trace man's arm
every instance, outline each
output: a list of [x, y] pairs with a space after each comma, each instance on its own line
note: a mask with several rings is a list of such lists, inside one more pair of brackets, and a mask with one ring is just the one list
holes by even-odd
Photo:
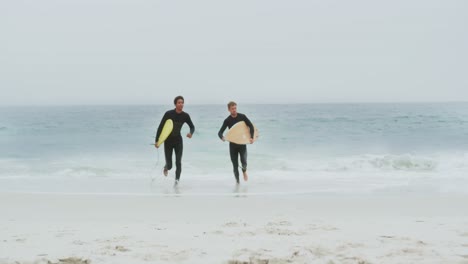
[[195, 127], [190, 117], [191, 116], [187, 114], [187, 118], [186, 123], [189, 125], [190, 129], [190, 135], [194, 135], [193, 134], [195, 131]]
[[223, 139], [223, 134], [225, 130], [227, 127], [227, 120], [224, 120], [223, 124], [218, 133], [218, 137], [221, 139]]
[[255, 138], [254, 137], [254, 127], [250, 120], [248, 119], [246, 115], [244, 115], [244, 120], [243, 120], [249, 128], [250, 130], [251, 139]]

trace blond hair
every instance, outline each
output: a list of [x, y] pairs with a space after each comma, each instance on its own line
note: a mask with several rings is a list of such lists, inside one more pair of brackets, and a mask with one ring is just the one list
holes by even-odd
[[237, 106], [237, 103], [233, 101], [230, 101], [227, 105], [229, 110], [232, 106]]

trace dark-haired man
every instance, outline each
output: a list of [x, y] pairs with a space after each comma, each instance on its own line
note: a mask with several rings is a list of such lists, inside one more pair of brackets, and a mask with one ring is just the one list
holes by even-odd
[[182, 169], [182, 163], [181, 163], [183, 151], [183, 140], [180, 132], [182, 127], [184, 123], [188, 124], [190, 128], [190, 132], [186, 136], [189, 138], [191, 138], [195, 130], [195, 128], [189, 115], [189, 114], [183, 111], [184, 103], [184, 98], [181, 96], [177, 96], [174, 100], [175, 109], [167, 111], [164, 115], [159, 125], [156, 135], [155, 147], [159, 149], [159, 145], [157, 143], [161, 134], [162, 129], [166, 121], [170, 118], [173, 122], [173, 130], [165, 141], [164, 143], [165, 159], [166, 162], [163, 171], [164, 175], [167, 176], [168, 172], [172, 167], [172, 156], [174, 150], [176, 159], [176, 172], [175, 185], [178, 185]]

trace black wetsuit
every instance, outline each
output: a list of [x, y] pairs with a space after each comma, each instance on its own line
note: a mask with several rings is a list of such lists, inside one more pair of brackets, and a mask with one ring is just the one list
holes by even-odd
[[[239, 168], [238, 157], [240, 156], [242, 166], [242, 170], [244, 173], [247, 169], [247, 149], [246, 145], [237, 144], [230, 142], [230, 155], [233, 166], [234, 175], [236, 179], [237, 183], [239, 183], [239, 175], [238, 166]], [[250, 134], [252, 139], [254, 135], [254, 129], [253, 125], [249, 119], [244, 114], [238, 113], [234, 119], [231, 115], [224, 120], [223, 124], [218, 133], [219, 138], [221, 139], [223, 138], [223, 134], [226, 128], [231, 128], [235, 124], [243, 120], [250, 129]]]
[[173, 122], [173, 130], [164, 143], [165, 156], [166, 162], [165, 168], [169, 171], [172, 167], [172, 154], [175, 150], [176, 160], [176, 180], [180, 179], [182, 168], [181, 162], [183, 150], [183, 140], [180, 132], [182, 127], [184, 123], [188, 124], [190, 128], [190, 134], [194, 134], [195, 128], [190, 117], [186, 112], [177, 113], [174, 109], [166, 112], [161, 121], [157, 131], [156, 138], [156, 143], [158, 141], [163, 127], [167, 119], [171, 119]]

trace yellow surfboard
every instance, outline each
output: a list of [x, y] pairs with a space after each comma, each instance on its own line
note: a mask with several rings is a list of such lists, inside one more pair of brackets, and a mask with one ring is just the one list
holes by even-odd
[[[227, 133], [225, 137], [226, 140], [233, 143], [238, 144], [249, 144], [250, 136], [250, 130], [249, 128], [244, 121], [242, 121], [237, 123], [233, 126], [231, 128]], [[254, 141], [256, 141], [259, 135], [258, 134], [258, 129], [257, 129], [254, 124]]]
[[159, 140], [157, 143], [158, 146], [160, 146], [168, 137], [171, 133], [173, 129], [173, 121], [170, 119], [168, 119], [165, 123], [161, 132], [160, 137], [159, 135]]

